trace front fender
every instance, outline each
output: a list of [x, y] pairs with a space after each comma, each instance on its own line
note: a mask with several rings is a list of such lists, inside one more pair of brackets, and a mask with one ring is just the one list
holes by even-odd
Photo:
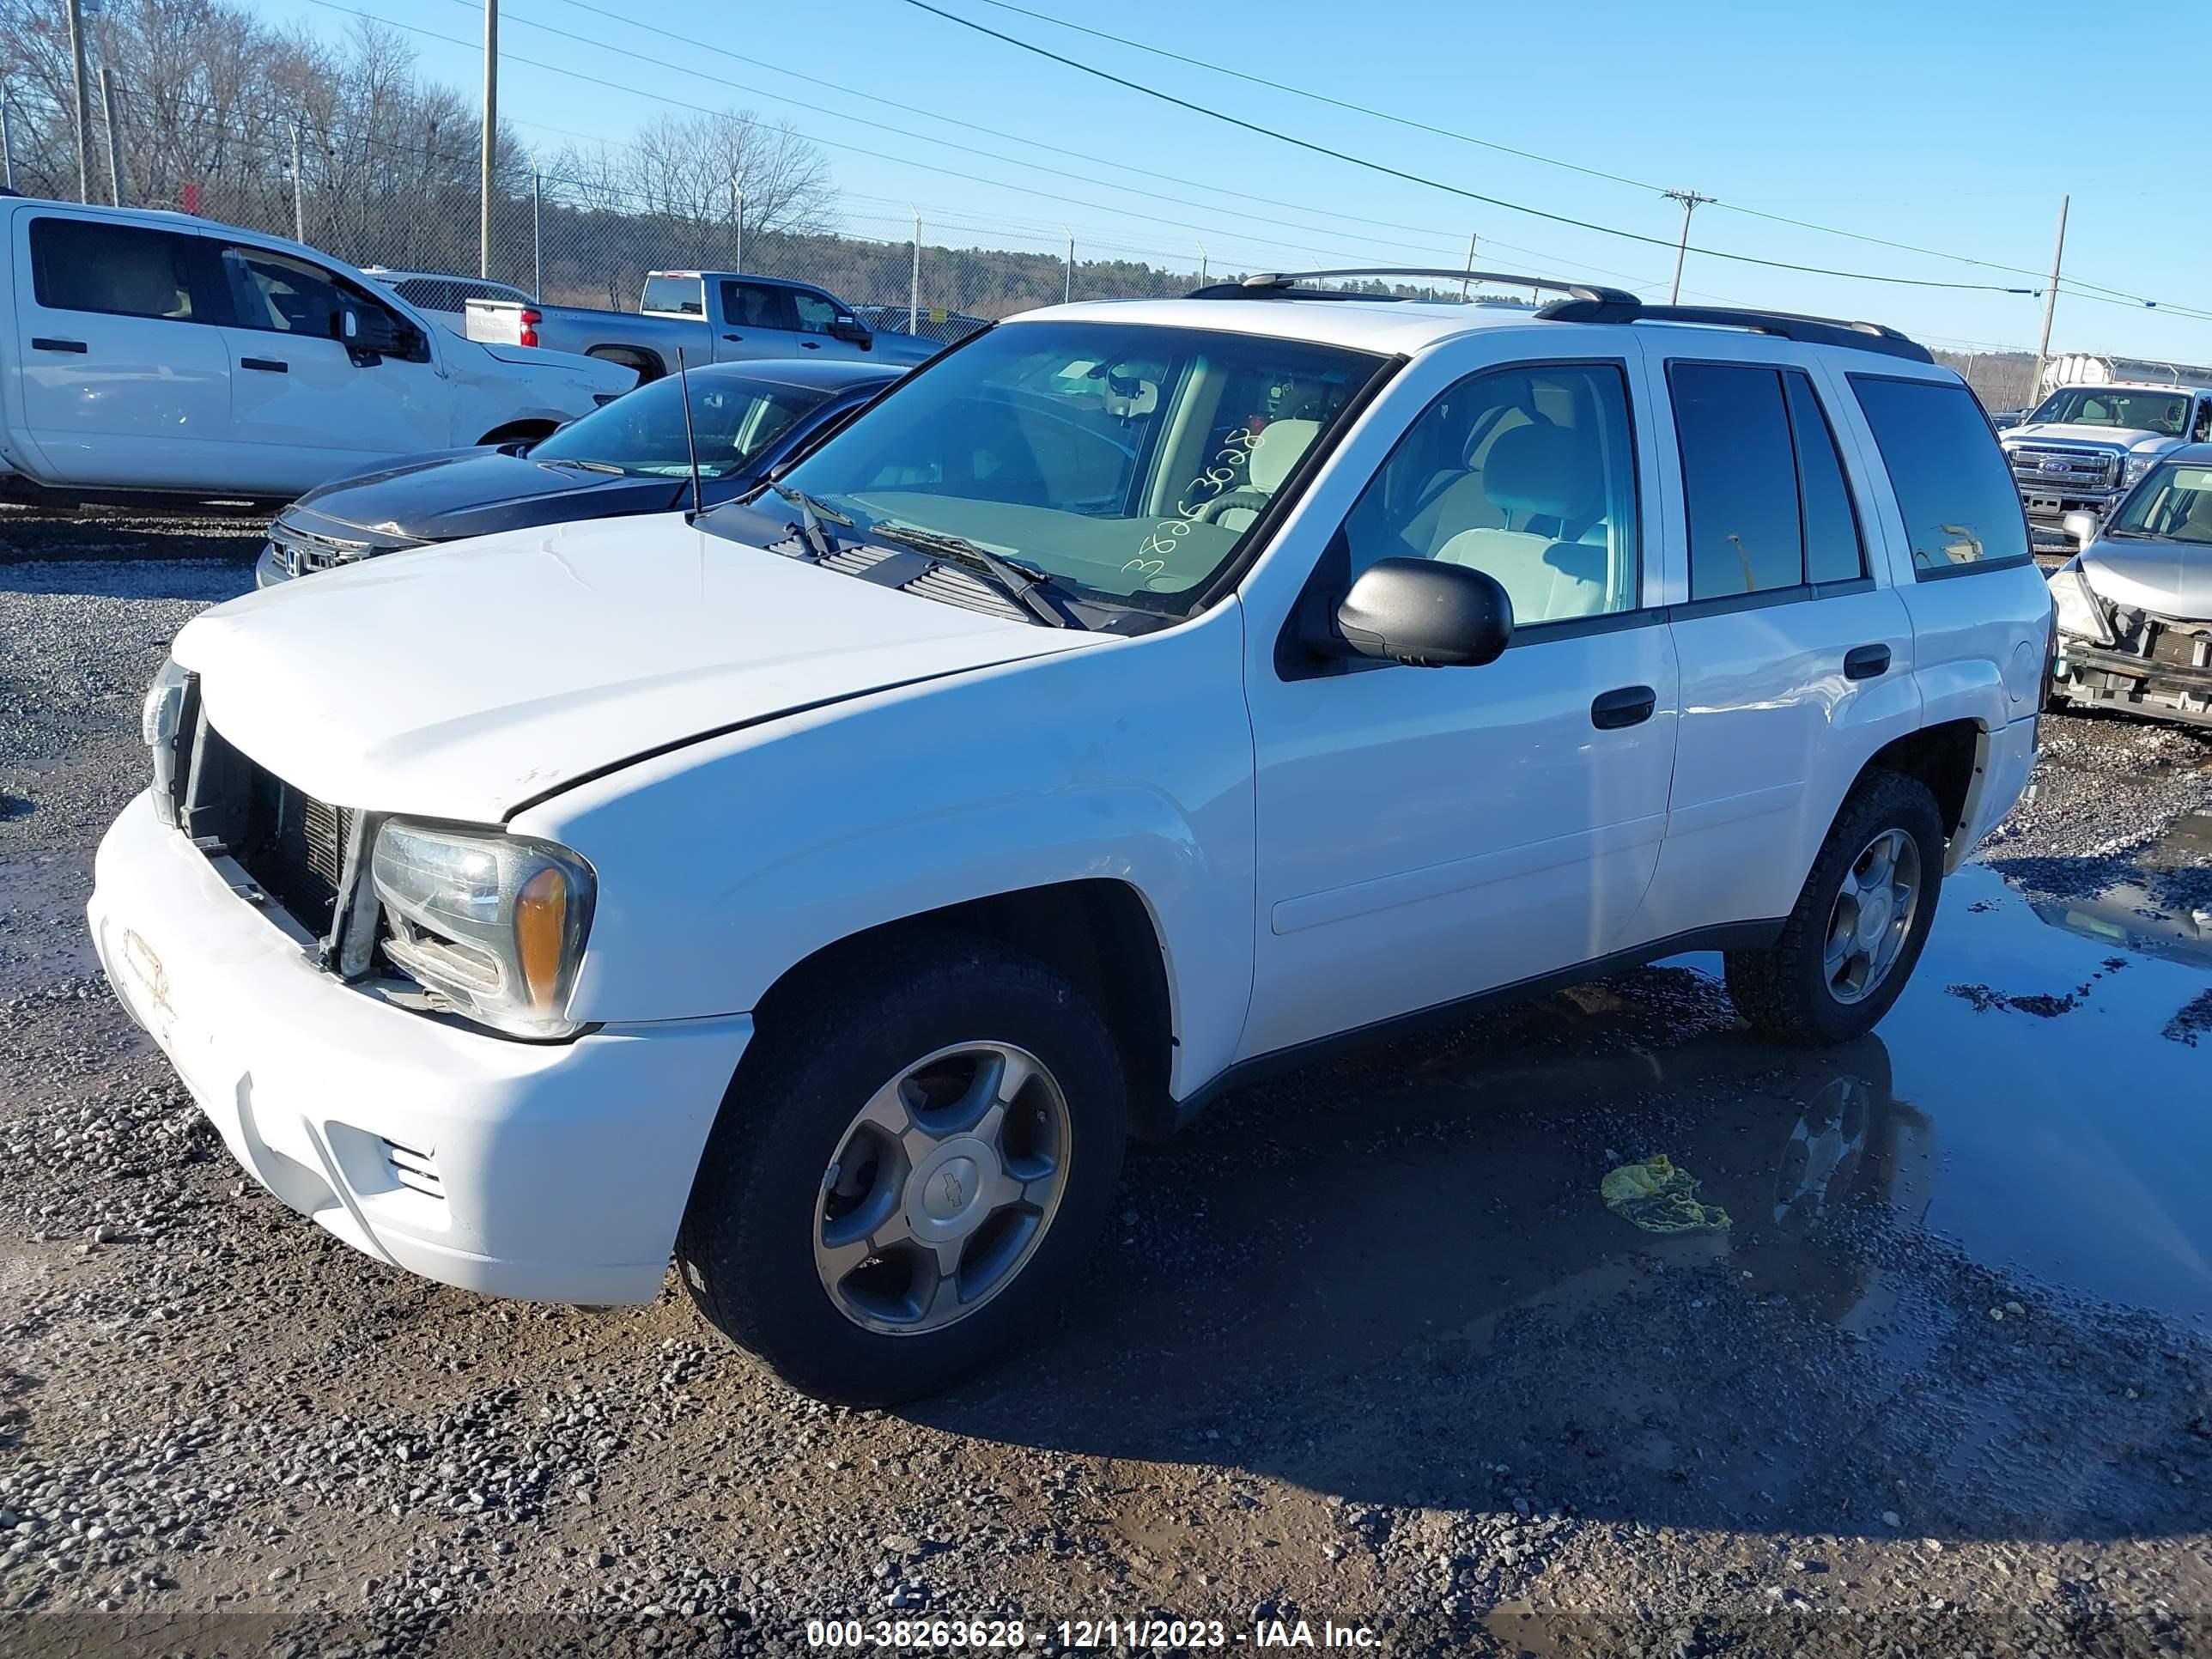
[[598, 915], [570, 1012], [583, 1021], [664, 1020], [750, 1011], [782, 974], [823, 948], [870, 928], [966, 902], [1060, 883], [1102, 879], [1126, 882], [1146, 904], [1163, 952], [1176, 1035], [1170, 1087], [1179, 1094], [1229, 1063], [1242, 1030], [1252, 981], [1255, 842], [1251, 738], [1241, 680], [1241, 614], [1233, 602], [1184, 627], [858, 697], [659, 756], [558, 796], [517, 817], [515, 830], [557, 839], [590, 860], [599, 877]]

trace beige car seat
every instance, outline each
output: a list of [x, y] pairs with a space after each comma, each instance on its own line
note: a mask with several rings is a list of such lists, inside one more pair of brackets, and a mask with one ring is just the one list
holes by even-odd
[[1486, 505], [1502, 522], [1462, 528], [1442, 518], [1433, 532], [1443, 538], [1430, 556], [1481, 569], [1499, 581], [1510, 597], [1516, 621], [1524, 623], [1599, 614], [1606, 608], [1609, 550], [1602, 520], [1603, 480], [1589, 434], [1571, 428], [1531, 423], [1504, 434], [1492, 444], [1482, 477]]

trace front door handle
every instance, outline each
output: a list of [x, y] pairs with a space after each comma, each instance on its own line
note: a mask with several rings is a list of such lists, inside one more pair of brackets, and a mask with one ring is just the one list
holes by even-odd
[[1845, 678], [1854, 681], [1878, 677], [1886, 672], [1891, 661], [1891, 649], [1885, 644], [1871, 644], [1852, 648], [1845, 655], [1844, 665]]
[[1590, 714], [1593, 726], [1601, 730], [1620, 729], [1639, 724], [1651, 717], [1656, 708], [1656, 691], [1649, 686], [1630, 686], [1600, 694], [1591, 703]]
[[289, 364], [282, 360], [257, 357], [240, 357], [241, 367], [246, 369], [276, 373], [289, 373]]
[[64, 353], [85, 354], [88, 351], [88, 343], [79, 340], [40, 337], [33, 337], [31, 341], [32, 347], [37, 350]]
[[744, 337], [740, 334], [734, 332], [726, 332], [721, 337], [726, 341], [735, 343], [741, 343]]

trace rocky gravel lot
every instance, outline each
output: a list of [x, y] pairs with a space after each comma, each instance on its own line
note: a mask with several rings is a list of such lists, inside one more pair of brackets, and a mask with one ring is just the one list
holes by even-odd
[[[673, 1287], [653, 1306], [602, 1312], [495, 1303], [400, 1275], [349, 1251], [246, 1181], [97, 972], [82, 922], [97, 836], [142, 780], [136, 705], [171, 635], [199, 606], [243, 588], [250, 535], [180, 523], [154, 532], [228, 558], [144, 561], [136, 520], [0, 524], [0, 1610], [8, 1653], [798, 1652], [815, 1620], [1018, 1619], [1059, 1648], [1061, 1620], [1216, 1620], [1228, 1647], [1333, 1620], [1402, 1654], [2212, 1652], [2212, 1353], [2201, 1318], [2027, 1273], [1922, 1223], [1931, 1200], [1975, 1179], [1927, 1147], [1972, 1109], [1970, 1052], [1931, 1073], [1911, 1035], [1937, 1018], [1992, 1036], [2051, 1024], [1947, 997], [1933, 946], [1887, 1043], [1812, 1057], [1756, 1043], [1704, 966], [1672, 963], [1303, 1073], [1225, 1100], [1181, 1140], [1132, 1154], [1114, 1228], [1082, 1296], [1033, 1350], [958, 1394], [894, 1413], [838, 1411], [796, 1396], [718, 1339]], [[2140, 885], [2162, 919], [2212, 901], [2212, 739], [2143, 724], [2056, 718], [2034, 797], [1946, 898], [1938, 939], [1995, 909]], [[1617, 1162], [1669, 1151], [1735, 1218], [1727, 1234], [1651, 1236], [1606, 1212], [1596, 1188]], [[2203, 973], [2047, 930], [2052, 986], [2080, 979], [2095, 1012], [2137, 986], [2179, 1006]], [[2111, 1057], [2116, 1099], [2141, 1052], [2172, 1078], [2212, 1083], [2212, 1050], [2150, 1039]], [[2175, 1213], [2163, 1273], [2184, 1304], [2206, 1273], [2203, 1218]], [[1958, 1098], [1893, 1098], [1892, 1069], [1960, 1079]], [[2092, 1216], [2113, 1183], [2091, 1170], [2079, 1189]]]

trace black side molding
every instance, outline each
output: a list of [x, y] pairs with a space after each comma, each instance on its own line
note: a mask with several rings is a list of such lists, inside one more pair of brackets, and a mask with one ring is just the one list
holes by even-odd
[[1167, 1133], [1180, 1130], [1222, 1094], [1365, 1045], [1455, 1023], [1484, 1011], [1591, 981], [1692, 951], [1766, 950], [1780, 937], [1787, 918], [1728, 923], [1681, 933], [1561, 969], [1239, 1061], [1206, 1081], [1182, 1100], [1166, 1102]]

